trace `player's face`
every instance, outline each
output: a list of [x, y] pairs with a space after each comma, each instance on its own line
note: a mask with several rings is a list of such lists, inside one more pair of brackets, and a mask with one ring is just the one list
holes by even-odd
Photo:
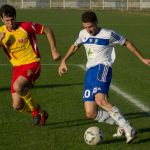
[[97, 23], [88, 22], [86, 23], [83, 22], [83, 26], [87, 31], [91, 36], [92, 34], [92, 36], [96, 34], [98, 29]]
[[3, 16], [3, 18], [1, 18], [2, 22], [6, 25], [7, 29], [11, 31], [12, 30], [14, 29], [16, 23], [15, 18], [16, 17], [11, 17]]

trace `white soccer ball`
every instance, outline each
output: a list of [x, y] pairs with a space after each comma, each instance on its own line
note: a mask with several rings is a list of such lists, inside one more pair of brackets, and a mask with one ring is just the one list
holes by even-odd
[[91, 127], [90, 127], [86, 130], [84, 134], [84, 138], [85, 142], [89, 145], [96, 145], [100, 143], [101, 142], [102, 142], [104, 136], [103, 135], [102, 131], [99, 131], [101, 130], [97, 127], [93, 126]]

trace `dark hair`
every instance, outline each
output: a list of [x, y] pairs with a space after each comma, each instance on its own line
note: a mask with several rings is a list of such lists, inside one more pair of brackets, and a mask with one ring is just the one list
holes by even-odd
[[16, 10], [13, 6], [6, 4], [4, 5], [2, 5], [0, 9], [0, 15], [2, 19], [4, 16], [11, 17], [16, 17]]
[[98, 21], [96, 14], [92, 11], [87, 11], [83, 13], [82, 16], [82, 22], [87, 23], [88, 22], [90, 22], [94, 23]]

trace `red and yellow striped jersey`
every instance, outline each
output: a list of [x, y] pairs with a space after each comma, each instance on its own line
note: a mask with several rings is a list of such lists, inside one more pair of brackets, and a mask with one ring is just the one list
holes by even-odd
[[42, 34], [43, 32], [43, 25], [38, 24], [30, 22], [17, 22], [18, 26], [19, 27], [15, 30], [10, 32], [7, 28], [6, 25], [4, 25], [0, 27], [0, 32], [4, 32], [5, 34], [5, 36], [1, 42], [1, 45], [8, 57], [13, 66], [18, 66], [32, 63], [40, 60], [40, 57], [39, 52], [37, 46], [37, 40], [35, 34]]

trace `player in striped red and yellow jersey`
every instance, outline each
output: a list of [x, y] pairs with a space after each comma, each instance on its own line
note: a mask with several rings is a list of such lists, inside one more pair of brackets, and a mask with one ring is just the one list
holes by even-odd
[[55, 40], [54, 34], [51, 28], [47, 27], [43, 25], [31, 22], [17, 22], [16, 19], [16, 10], [13, 6], [9, 5], [5, 4], [7, 5], [3, 5], [0, 9], [0, 13], [1, 19], [4, 25], [3, 24], [0, 28], [0, 44], [4, 51], [8, 57], [9, 60], [13, 66], [13, 71], [11, 84], [11, 88], [12, 100], [13, 108], [20, 111], [21, 112], [30, 112], [33, 118], [33, 123], [36, 125], [44, 125], [47, 118], [48, 118], [48, 114], [47, 112], [42, 110], [39, 104], [33, 99], [29, 90], [30, 85], [32, 85], [35, 80], [39, 77], [41, 69], [40, 64], [40, 55], [37, 47], [37, 43], [36, 34], [43, 35], [41, 34], [46, 34], [48, 40], [50, 45], [52, 56], [54, 60], [59, 60], [60, 56], [57, 50]]

